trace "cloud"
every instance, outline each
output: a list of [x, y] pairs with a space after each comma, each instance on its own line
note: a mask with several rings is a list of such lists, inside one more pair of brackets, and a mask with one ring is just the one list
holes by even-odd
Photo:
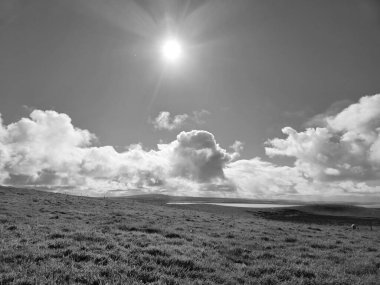
[[240, 141], [236, 140], [230, 147], [234, 152], [232, 154], [232, 160], [235, 160], [239, 158], [242, 151], [243, 151], [244, 147], [244, 143]]
[[314, 116], [305, 123], [305, 127], [324, 127], [326, 124], [326, 118], [337, 115], [339, 113], [350, 105], [354, 103], [352, 100], [344, 99], [346, 100], [341, 100], [334, 103], [324, 112], [320, 114], [318, 114]]
[[193, 116], [191, 117], [192, 121], [199, 125], [204, 124], [205, 122], [205, 117], [211, 114], [210, 113], [210, 112], [206, 110], [202, 109], [204, 110], [197, 111], [193, 111]]
[[30, 119], [24, 118], [17, 122], [4, 127], [1, 124], [0, 131], [0, 156], [1, 160], [0, 165], [4, 176], [11, 180], [19, 178], [25, 180], [24, 176], [27, 176], [30, 181], [37, 181], [44, 174], [43, 170], [55, 171], [56, 172], [67, 171], [65, 168], [75, 162], [79, 162], [78, 159], [81, 156], [82, 148], [90, 145], [95, 136], [91, 134], [87, 131], [74, 128], [69, 117], [64, 114], [59, 114], [53, 111], [42, 111], [36, 110], [31, 113]]
[[159, 114], [152, 122], [155, 129], [160, 130], [167, 130], [171, 131], [174, 130], [179, 129], [185, 125], [191, 123], [195, 124], [200, 125], [205, 123], [204, 118], [205, 116], [210, 114], [210, 112], [205, 110], [195, 111], [191, 115], [185, 114], [174, 115], [172, 118], [170, 112], [164, 111], [159, 113]]
[[169, 145], [172, 149], [171, 154], [171, 160], [174, 164], [173, 171], [175, 176], [179, 176], [201, 182], [210, 182], [216, 179], [223, 179], [225, 178], [223, 170], [226, 164], [232, 160], [233, 156], [217, 144], [213, 135], [206, 131], [193, 130], [189, 132], [182, 132], [177, 136], [177, 140]]
[[121, 153], [111, 146], [95, 146], [96, 136], [88, 131], [74, 127], [68, 115], [51, 111], [34, 110], [28, 117], [5, 126], [0, 115], [0, 184], [21, 187], [32, 187], [76, 194], [101, 195], [120, 195], [142, 193], [162, 193], [174, 195], [265, 198], [330, 197], [353, 195], [359, 196], [378, 197], [380, 193], [380, 95], [362, 97], [359, 102], [351, 105], [337, 113], [323, 117], [324, 125], [298, 132], [290, 127], [284, 127], [285, 138], [276, 138], [268, 141], [266, 151], [269, 156], [288, 156], [296, 159], [293, 166], [281, 166], [258, 158], [240, 159], [243, 143], [236, 140], [228, 151], [220, 146], [212, 133], [202, 130], [182, 131], [169, 143], [159, 144], [154, 149], [146, 149], [140, 144], [131, 145]]
[[124, 152], [117, 152], [113, 146], [94, 147], [92, 143], [97, 138], [88, 131], [75, 128], [66, 114], [60, 114], [54, 111], [45, 111], [35, 110], [30, 114], [30, 118], [23, 118], [17, 122], [4, 127], [1, 121], [0, 134], [0, 183], [8, 185], [71, 189], [69, 188], [88, 189], [95, 193], [113, 189], [141, 189], [145, 191], [180, 188], [180, 184], [190, 191], [211, 191], [216, 187], [221, 191], [233, 191], [232, 184], [225, 178], [224, 171], [225, 165], [231, 161], [235, 154], [228, 152], [217, 144], [213, 135], [207, 131], [195, 130], [188, 132], [181, 132], [172, 143], [158, 145], [157, 149], [145, 150], [140, 144], [132, 145]]
[[174, 116], [172, 119], [170, 116], [170, 112], [163, 111], [154, 119], [153, 124], [156, 129], [161, 130], [165, 129], [166, 130], [172, 130], [180, 128], [185, 122], [189, 117], [187, 114], [183, 114]]
[[311, 178], [322, 181], [337, 181], [352, 180], [361, 182], [380, 178], [380, 94], [372, 96], [366, 96], [361, 98], [358, 103], [352, 104], [335, 115], [326, 115], [323, 119], [324, 127], [308, 128], [305, 131], [299, 132], [289, 127], [285, 127], [282, 131], [288, 137], [284, 139], [276, 138], [268, 141], [266, 149], [266, 153], [270, 156], [275, 156], [279, 155], [293, 157], [296, 159], [295, 166], [299, 169], [306, 175]]
[[228, 178], [233, 181], [239, 189], [239, 193], [244, 197], [251, 197], [253, 193], [255, 198], [263, 198], [285, 196], [288, 194], [294, 194], [298, 193], [296, 188], [308, 182], [296, 168], [285, 166], [278, 166], [268, 162], [263, 161], [257, 157], [249, 160], [239, 160], [229, 164], [225, 171]]

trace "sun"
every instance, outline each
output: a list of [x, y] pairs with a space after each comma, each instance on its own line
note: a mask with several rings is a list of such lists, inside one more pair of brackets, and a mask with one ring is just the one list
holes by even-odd
[[180, 41], [176, 38], [167, 38], [162, 42], [161, 49], [161, 54], [165, 62], [167, 62], [173, 64], [178, 62], [182, 59], [183, 55], [183, 47]]

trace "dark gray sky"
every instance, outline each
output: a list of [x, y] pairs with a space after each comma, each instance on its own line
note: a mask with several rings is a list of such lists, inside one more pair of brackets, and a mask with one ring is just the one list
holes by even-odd
[[[13, 122], [28, 113], [22, 106], [41, 109], [51, 109], [68, 114], [76, 126], [90, 130], [98, 136], [102, 144], [121, 146], [139, 142], [153, 147], [159, 139], [172, 140], [177, 132], [156, 132], [147, 121], [162, 111], [168, 111], [175, 115], [203, 109], [211, 112], [202, 128], [211, 131], [222, 145], [230, 145], [236, 139], [245, 142], [244, 157], [263, 156], [263, 142], [269, 138], [279, 136], [281, 128], [288, 125], [298, 128], [313, 115], [323, 112], [336, 101], [347, 100], [357, 101], [362, 96], [376, 93], [380, 88], [380, 1], [311, 1], [305, 0], [293, 1], [244, 0], [227, 1], [134, 1], [76, 1], [37, 0], [33, 1], [6, 1], [0, 5], [0, 108], [5, 122]], [[166, 33], [166, 22], [183, 37], [191, 48], [188, 61], [164, 78], [150, 111], [148, 107], [163, 68], [154, 50], [158, 38]]]
[[[69, 115], [75, 127], [88, 130], [98, 137], [98, 145], [111, 145], [118, 149], [139, 142], [147, 149], [155, 147], [157, 143], [173, 141], [180, 130], [202, 129], [214, 134], [218, 143], [226, 148], [238, 140], [245, 143], [241, 158], [265, 157], [264, 142], [275, 137], [282, 137], [281, 128], [288, 126], [302, 132], [311, 118], [328, 110], [336, 113], [366, 95], [375, 95], [380, 89], [380, 1], [372, 0], [290, 0], [286, 1], [252, 0], [123, 1], [77, 0], [3, 0], [0, 4], [0, 112], [6, 125], [28, 116], [32, 109], [52, 110]], [[185, 59], [174, 66], [168, 66], [162, 61], [158, 44], [168, 32], [176, 33], [183, 43]], [[155, 128], [152, 121], [162, 112], [170, 112], [171, 116], [186, 114], [190, 117], [181, 129], [170, 130]], [[201, 123], [192, 114], [205, 110]], [[275, 158], [276, 163], [290, 161]]]

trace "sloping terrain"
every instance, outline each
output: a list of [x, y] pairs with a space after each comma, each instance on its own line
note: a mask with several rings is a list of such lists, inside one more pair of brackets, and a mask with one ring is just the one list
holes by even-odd
[[356, 206], [351, 205], [333, 204], [326, 204], [322, 205], [309, 205], [298, 208], [305, 212], [322, 215], [339, 216], [364, 217], [380, 218], [380, 209], [376, 208], [367, 208]]
[[1, 187], [0, 195], [0, 284], [232, 284], [377, 284], [380, 277], [380, 228], [375, 226], [373, 231], [361, 228], [358, 232], [350, 230], [347, 225], [311, 224], [272, 220], [248, 213], [222, 211], [211, 213], [195, 209], [154, 205], [123, 198], [95, 198], [71, 196], [30, 190], [14, 189]]
[[252, 210], [248, 211], [254, 216], [263, 218], [271, 220], [283, 221], [287, 221], [295, 223], [311, 224], [326, 225], [337, 225], [345, 227], [349, 227], [351, 224], [355, 224], [363, 228], [370, 229], [376, 226], [380, 226], [380, 218], [375, 217], [371, 216], [364, 216], [352, 214], [346, 216], [341, 213], [330, 214], [325, 214], [315, 213], [303, 210], [302, 208], [298, 209], [292, 209], [282, 208], [284, 209], [268, 210]]

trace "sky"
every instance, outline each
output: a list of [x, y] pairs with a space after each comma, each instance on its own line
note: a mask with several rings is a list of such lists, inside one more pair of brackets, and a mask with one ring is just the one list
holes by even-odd
[[[369, 201], [380, 198], [380, 98], [380, 28], [380, 2], [375, 0], [321, 1], [297, 0], [280, 1], [262, 0], [189, 0], [185, 1], [153, 0], [116, 1], [48, 0], [2, 0], [0, 4], [0, 184], [92, 195], [121, 195], [139, 193], [164, 193], [174, 195], [294, 199], [311, 199]], [[182, 47], [182, 56], [178, 62], [167, 62], [162, 56], [162, 44], [168, 36], [176, 38]]]

